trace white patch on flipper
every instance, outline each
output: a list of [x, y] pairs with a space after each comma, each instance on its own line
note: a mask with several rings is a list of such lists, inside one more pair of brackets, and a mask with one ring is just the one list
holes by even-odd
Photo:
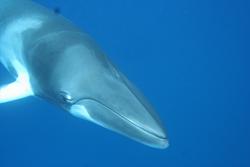
[[[33, 95], [32, 88], [30, 84], [28, 71], [26, 69], [23, 60], [22, 61], [23, 55], [23, 32], [30, 29], [37, 29], [41, 27], [43, 22], [41, 18], [37, 17], [23, 17], [8, 24], [8, 25], [5, 29], [0, 38], [0, 55], [1, 53], [0, 59], [1, 63], [11, 72], [15, 72], [17, 74], [11, 74], [17, 77], [15, 82], [9, 84], [4, 86], [0, 87], [0, 103], [4, 103], [23, 98], [29, 96]], [[11, 70], [14, 69], [15, 71]]]
[[0, 103], [4, 103], [9, 102], [15, 100], [16, 100], [29, 96], [33, 95], [33, 92], [29, 83], [29, 82], [25, 76], [19, 76], [16, 81], [0, 88]]

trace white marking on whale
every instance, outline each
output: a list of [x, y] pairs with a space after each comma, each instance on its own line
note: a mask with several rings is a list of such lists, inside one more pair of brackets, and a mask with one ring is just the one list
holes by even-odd
[[30, 96], [36, 96], [48, 101], [52, 102], [77, 117], [88, 120], [101, 126], [119, 133], [147, 145], [157, 148], [167, 148], [168, 142], [165, 131], [154, 110], [144, 97], [130, 82], [120, 71], [116, 69], [90, 37], [66, 19], [29, 0], [0, 0], [1, 5], [0, 8], [0, 60], [3, 65], [15, 79], [15, 82], [0, 87], [0, 103], [4, 103], [9, 102]]

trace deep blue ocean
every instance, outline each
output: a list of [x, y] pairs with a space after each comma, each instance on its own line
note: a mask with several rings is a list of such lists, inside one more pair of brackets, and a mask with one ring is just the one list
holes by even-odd
[[[250, 167], [250, 25], [250, 1], [246, 0], [235, 1], [231, 0], [177, 0], [173, 1], [163, 0], [72, 0], [35, 0], [51, 9], [55, 9], [91, 35], [112, 61], [138, 87], [153, 104], [166, 127], [171, 146], [164, 150], [159, 150], [148, 147], [88, 122], [76, 118], [59, 108], [43, 100], [32, 97], [0, 105], [0, 167]], [[1, 85], [14, 80], [1, 65], [0, 70]]]

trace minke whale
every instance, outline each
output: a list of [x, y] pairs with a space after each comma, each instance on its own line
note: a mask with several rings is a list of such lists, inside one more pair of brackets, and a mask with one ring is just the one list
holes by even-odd
[[0, 0], [0, 61], [10, 74], [14, 77], [15, 82], [0, 86], [0, 103], [5, 103], [31, 96], [35, 96], [51, 102], [71, 114], [82, 119], [89, 121], [116, 132], [149, 146], [162, 149], [168, 146], [168, 141], [164, 127], [154, 110], [144, 97], [132, 84], [111, 62], [91, 38], [84, 32], [62, 16], [30, 0]]

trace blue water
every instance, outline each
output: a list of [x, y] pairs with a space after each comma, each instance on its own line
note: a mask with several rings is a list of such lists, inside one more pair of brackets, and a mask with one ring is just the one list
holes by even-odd
[[[250, 63], [250, 3], [246, 0], [235, 1], [231, 0], [177, 0], [173, 1], [161, 0], [107, 0], [103, 1], [95, 0], [36, 0], [52, 9], [56, 8], [60, 9], [61, 13], [90, 34], [99, 44], [112, 60], [144, 93], [154, 105], [167, 128], [171, 146], [165, 150], [156, 150], [137, 143], [126, 138], [87, 122], [75, 118], [58, 108], [44, 101], [34, 98], [28, 98], [14, 102], [0, 105], [0, 167], [101, 167], [223, 167], [250, 167], [250, 161], [250, 81], [249, 77]], [[2, 66], [0, 70], [1, 83], [6, 83], [13, 80]]]

